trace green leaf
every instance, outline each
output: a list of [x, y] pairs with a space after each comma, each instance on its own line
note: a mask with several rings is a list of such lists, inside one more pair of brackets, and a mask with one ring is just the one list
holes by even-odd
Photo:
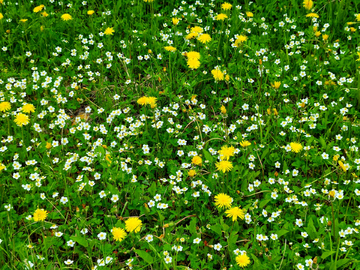
[[283, 229], [281, 229], [281, 230], [277, 232], [278, 237], [280, 237], [288, 233], [290, 231]]
[[48, 249], [58, 240], [53, 237], [48, 237], [44, 239], [44, 248], [46, 249]]
[[323, 137], [321, 136], [320, 135], [319, 141], [322, 146], [323, 149], [326, 149], [326, 143]]
[[149, 254], [146, 252], [142, 250], [135, 250], [136, 253], [145, 261], [149, 264], [152, 264], [153, 262], [153, 257]]
[[261, 269], [261, 263], [257, 257], [253, 254], [251, 254], [251, 256], [254, 261], [253, 269]]
[[272, 199], [268, 199], [261, 201], [261, 203], [259, 205], [260, 209], [264, 208], [266, 204], [270, 202], [271, 200]]
[[269, 148], [267, 147], [264, 151], [261, 156], [261, 160], [262, 160], [266, 157], [269, 152]]
[[222, 235], [222, 232], [220, 224], [217, 224], [213, 225], [209, 228], [212, 230], [220, 236]]
[[313, 219], [311, 217], [309, 218], [308, 227], [306, 229], [307, 233], [309, 234], [311, 238], [316, 238], [317, 234], [316, 235], [316, 230], [313, 223]]
[[159, 212], [158, 212], [160, 224], [161, 223], [164, 221], [165, 217]]
[[149, 193], [153, 196], [155, 196], [156, 190], [157, 190], [156, 186], [156, 182], [154, 181], [151, 185], [149, 189], [148, 188]]
[[321, 259], [324, 259], [331, 255], [335, 253], [335, 251], [327, 251], [323, 253], [321, 257]]
[[209, 152], [204, 149], [203, 148], [203, 153], [207, 161], [208, 160], [210, 161], [208, 162], [213, 162], [213, 158]]
[[197, 218], [195, 217], [194, 216], [191, 220], [190, 225], [189, 223], [188, 230], [193, 234], [197, 233], [196, 232], [196, 228]]
[[228, 244], [230, 248], [231, 249], [235, 249], [236, 242], [238, 238], [238, 234], [236, 232], [232, 232], [230, 236], [227, 240], [228, 240]]
[[71, 236], [70, 239], [76, 242], [85, 247], [88, 247], [88, 241], [84, 238], [80, 236]]
[[223, 231], [228, 231], [229, 227], [226, 223], [225, 224], [222, 217], [220, 220], [220, 223], [222, 227]]
[[340, 267], [346, 264], [352, 260], [350, 259], [342, 259], [338, 261], [337, 260], [336, 267]]

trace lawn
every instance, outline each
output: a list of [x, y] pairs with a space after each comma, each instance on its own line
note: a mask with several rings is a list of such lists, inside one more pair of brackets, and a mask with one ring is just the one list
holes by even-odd
[[360, 151], [360, 2], [356, 0], [242, 0], [236, 1], [86, 0], [61, 1], [49, 0], [0, 0], [0, 269], [151, 269], [155, 270], [190, 269], [196, 270], [227, 269], [360, 269]]

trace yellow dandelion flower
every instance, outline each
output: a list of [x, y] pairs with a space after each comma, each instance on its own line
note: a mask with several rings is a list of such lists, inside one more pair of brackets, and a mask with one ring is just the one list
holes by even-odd
[[211, 71], [212, 74], [215, 80], [218, 81], [224, 80], [224, 74], [222, 73], [223, 72], [217, 69], [215, 69]]
[[28, 124], [29, 122], [29, 117], [27, 115], [20, 113], [18, 114], [17, 114], [14, 121], [17, 125], [21, 127]]
[[319, 15], [315, 13], [310, 13], [306, 15], [306, 17], [315, 18], [313, 17], [318, 18], [319, 18]]
[[238, 255], [235, 259], [237, 264], [241, 267], [245, 267], [250, 264], [250, 258], [245, 254], [242, 254]]
[[227, 147], [229, 146], [222, 146], [221, 150], [218, 151], [221, 160], [229, 160], [229, 158], [235, 155], [235, 148], [233, 146]]
[[120, 241], [120, 242], [125, 238], [127, 234], [124, 229], [115, 227], [113, 228], [112, 228], [111, 232], [113, 235], [115, 241]]
[[178, 24], [180, 20], [179, 18], [172, 18], [172, 22], [174, 25], [178, 25]]
[[52, 146], [53, 145], [49, 142], [46, 142], [46, 146], [45, 147], [49, 150]]
[[63, 14], [61, 17], [61, 19], [65, 21], [72, 20], [72, 16], [69, 14]]
[[217, 170], [222, 171], [224, 173], [230, 171], [233, 167], [232, 163], [230, 161], [226, 160], [221, 160], [221, 161], [215, 164], [217, 168]]
[[130, 232], [134, 231], [136, 233], [140, 231], [142, 226], [142, 221], [137, 217], [129, 217], [125, 222], [126, 228], [125, 228], [127, 232]]
[[360, 21], [360, 13], [358, 14], [356, 14], [356, 21]]
[[271, 86], [276, 89], [279, 89], [280, 85], [281, 87], [281, 82], [277, 81], [273, 82], [275, 83], [271, 83]]
[[293, 152], [298, 153], [303, 149], [303, 146], [299, 143], [295, 142], [291, 142], [293, 143], [290, 143], [291, 148]]
[[188, 60], [189, 59], [194, 59], [199, 60], [200, 58], [200, 54], [199, 52], [191, 51], [187, 53]]
[[0, 112], [4, 112], [10, 110], [11, 108], [11, 103], [6, 101], [5, 102], [1, 102], [0, 105]]
[[194, 156], [192, 159], [192, 164], [196, 165], [201, 166], [202, 162], [202, 158], [199, 156]]
[[190, 33], [185, 37], [185, 38], [189, 40], [193, 38], [198, 36], [198, 33], [194, 32]]
[[221, 13], [216, 16], [215, 17], [216, 20], [224, 20], [229, 17], [225, 14]]
[[246, 12], [247, 17], [253, 17], [253, 13], [248, 11], [249, 12]]
[[239, 144], [243, 147], [246, 147], [251, 145], [252, 144], [248, 141], [243, 141]]
[[221, 6], [222, 9], [225, 10], [229, 10], [233, 7], [232, 6], [230, 3], [224, 2]]
[[48, 17], [50, 15], [45, 11], [40, 14], [44, 17]]
[[19, 21], [24, 23], [29, 20], [27, 19], [22, 19]]
[[305, 9], [310, 10], [313, 6], [313, 1], [311, 0], [304, 0], [303, 5]]
[[227, 111], [224, 105], [222, 105], [220, 109], [221, 113], [226, 114]]
[[208, 34], [202, 34], [198, 36], [197, 39], [198, 40], [202, 43], [205, 44], [211, 41], [211, 36]]
[[35, 111], [35, 108], [33, 104], [25, 104], [22, 108], [22, 112], [26, 113], [30, 113]]
[[215, 204], [217, 207], [224, 208], [222, 207], [230, 208], [233, 201], [233, 200], [229, 195], [222, 193], [221, 193], [215, 196]]
[[115, 31], [112, 27], [108, 27], [104, 32], [105, 35], [113, 35], [113, 34]]
[[33, 9], [33, 12], [37, 13], [41, 11], [45, 6], [44, 5], [40, 5], [36, 7]]
[[40, 221], [44, 221], [46, 218], [48, 214], [48, 212], [46, 210], [42, 209], [37, 209], [34, 213], [34, 214], [33, 218], [35, 222]]
[[243, 42], [247, 41], [248, 37], [244, 35], [239, 35], [235, 41], [234, 46], [239, 47], [241, 45], [242, 45]]
[[168, 46], [164, 47], [164, 49], [171, 52], [175, 52], [176, 50], [176, 48], [172, 46]]
[[87, 13], [88, 15], [92, 15], [96, 12], [93, 10], [88, 10]]
[[156, 103], [157, 98], [155, 97], [148, 97], [147, 103], [148, 101], [147, 105], [148, 104], [152, 107], [150, 108], [155, 108], [157, 104]]
[[188, 64], [189, 68], [194, 69], [196, 69], [200, 67], [200, 62], [199, 60], [194, 58], [190, 58], [187, 62], [187, 66]]
[[188, 176], [192, 177], [196, 175], [196, 171], [192, 169], [188, 171]]
[[194, 26], [196, 27], [192, 27], [190, 30], [191, 33], [197, 33], [198, 34], [203, 33], [204, 29], [198, 26]]
[[3, 15], [4, 14], [0, 13], [0, 20], [3, 19]]
[[146, 105], [148, 101], [148, 97], [144, 96], [140, 98], [137, 100], [138, 105], [139, 104], [142, 105]]
[[227, 214], [227, 217], [231, 217], [232, 219], [232, 221], [236, 221], [238, 217], [239, 218], [243, 220], [245, 216], [245, 210], [241, 209], [238, 207], [233, 207], [228, 210], [224, 212]]

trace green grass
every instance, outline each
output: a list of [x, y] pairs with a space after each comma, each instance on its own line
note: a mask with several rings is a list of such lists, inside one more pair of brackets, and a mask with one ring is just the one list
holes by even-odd
[[[4, 0], [0, 7], [0, 269], [242, 269], [346, 269], [359, 269], [360, 183], [359, 127], [360, 69], [360, 2], [348, 0], [334, 1], [319, 0], [307, 11], [302, 1], [257, 0], [234, 2], [229, 10], [222, 10], [224, 2], [218, 1], [115, 1], [10, 1]], [[201, 58], [189, 61], [191, 52], [198, 52]], [[205, 33], [212, 38], [207, 44], [200, 41]], [[214, 19], [221, 12], [227, 16], [224, 20]], [[37, 216], [40, 209], [47, 212], [42, 218]], [[306, 17], [313, 12], [320, 18]], [[181, 19], [177, 24], [173, 24], [173, 18]]]

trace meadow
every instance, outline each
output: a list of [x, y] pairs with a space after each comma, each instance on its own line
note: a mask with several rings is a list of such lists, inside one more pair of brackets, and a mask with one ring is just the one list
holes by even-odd
[[360, 157], [359, 150], [360, 120], [360, 2], [356, 0], [241, 0], [237, 1], [89, 0], [35, 0], [0, 0], [0, 269], [167, 269], [258, 269], [360, 269]]

